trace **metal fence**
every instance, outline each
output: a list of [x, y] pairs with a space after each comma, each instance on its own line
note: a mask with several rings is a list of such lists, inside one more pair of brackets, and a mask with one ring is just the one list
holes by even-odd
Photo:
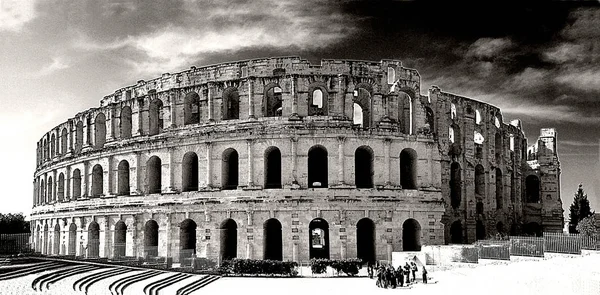
[[514, 236], [510, 236], [510, 255], [513, 256], [543, 257], [544, 257], [544, 237], [530, 237]]
[[482, 259], [510, 260], [510, 246], [511, 244], [510, 240], [480, 240], [477, 244], [479, 252], [479, 258]]
[[574, 254], [581, 254], [582, 244], [582, 236], [577, 234], [550, 233], [544, 233], [544, 251], [551, 253]]
[[18, 234], [0, 234], [0, 254], [4, 255], [11, 254], [26, 253], [34, 251], [31, 246], [30, 241], [31, 233], [20, 233]]

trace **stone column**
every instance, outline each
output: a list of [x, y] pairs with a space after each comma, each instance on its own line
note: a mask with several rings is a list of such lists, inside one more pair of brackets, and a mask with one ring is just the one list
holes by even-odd
[[82, 173], [82, 177], [83, 179], [82, 184], [81, 197], [86, 198], [90, 195], [88, 192], [88, 162], [84, 162], [84, 167]]
[[290, 117], [290, 119], [294, 120], [298, 120], [299, 118], [297, 111], [298, 106], [297, 83], [297, 75], [293, 74], [292, 76], [291, 90], [292, 98], [292, 113]]
[[66, 169], [66, 173], [64, 181], [65, 181], [64, 187], [65, 187], [64, 197], [64, 201], [69, 201], [72, 199], [71, 180], [71, 166], [67, 166]]
[[212, 169], [211, 164], [212, 166], [211, 156], [212, 158], [211, 146], [211, 142], [207, 142], [205, 143], [206, 147], [206, 176], [205, 174], [206, 180], [206, 187], [208, 188], [212, 187], [211, 179]]
[[391, 264], [392, 258], [393, 246], [391, 242], [392, 241], [388, 241], [387, 245], [386, 246], [386, 257], [389, 263], [390, 262]]
[[82, 149], [83, 149], [90, 146], [90, 132], [88, 124], [89, 119], [85, 115], [81, 117], [83, 124], [83, 142]]
[[166, 238], [167, 236], [166, 243], [166, 255], [167, 257], [171, 257], [172, 256], [171, 241], [171, 223], [172, 217], [170, 213], [166, 213], [166, 221], [165, 219], [166, 225]]
[[108, 109], [108, 116], [107, 116], [109, 121], [107, 125], [106, 132], [106, 142], [109, 142], [114, 140], [115, 139], [114, 132], [116, 124], [115, 123], [114, 106], [110, 106]]
[[143, 180], [142, 174], [141, 157], [141, 153], [139, 152], [135, 152], [135, 163], [136, 161], [135, 171], [134, 176], [135, 174], [135, 181], [132, 182], [136, 185], [135, 186], [132, 191], [136, 192], [139, 195], [143, 194], [143, 187], [142, 178]]
[[342, 186], [345, 182], [344, 176], [345, 172], [344, 163], [345, 165], [344, 145], [346, 138], [345, 136], [339, 136], [337, 137], [338, 141], [338, 184]]
[[168, 181], [168, 185], [169, 185], [167, 189], [168, 192], [173, 192], [175, 191], [174, 180], [174, 165], [175, 167], [174, 161], [174, 157], [173, 152], [174, 154], [174, 148], [170, 147], [169, 149], [168, 147], [168, 158], [169, 166]]
[[104, 216], [104, 234], [105, 232], [104, 241], [104, 257], [111, 258], [113, 257], [114, 253], [111, 253], [112, 237], [110, 227], [110, 221], [109, 216]]
[[178, 93], [173, 90], [171, 90], [169, 94], [170, 102], [170, 119], [171, 123], [170, 127], [172, 128], [176, 128], [177, 127], [176, 120], [177, 116], [176, 115], [176, 100], [178, 96]]
[[297, 262], [299, 262], [298, 251], [298, 243], [296, 242], [294, 242], [292, 246], [292, 261]]
[[248, 173], [247, 177], [248, 187], [254, 187], [253, 178], [254, 171], [253, 166], [253, 152], [252, 154], [253, 139], [247, 139], [247, 143], [248, 163]]
[[73, 121], [70, 119], [67, 124], [67, 148], [66, 155], [74, 153], [73, 152], [73, 145], [74, 147], [73, 140], [74, 134], [73, 130], [74, 126]]
[[253, 77], [248, 77], [247, 81], [248, 85], [248, 98], [249, 118], [251, 119], [255, 119], [254, 109], [253, 92]]
[[246, 245], [246, 258], [249, 259], [253, 259], [253, 250], [252, 243], [251, 245], [249, 241]]
[[338, 88], [337, 97], [339, 102], [338, 105], [339, 105], [341, 109], [340, 113], [341, 117], [345, 117], [345, 102], [346, 90], [342, 86], [344, 78], [344, 76], [340, 74], [338, 74]]
[[345, 241], [342, 241], [341, 244], [340, 255], [341, 257], [339, 258], [343, 259], [346, 259], [347, 253], [347, 245]]
[[385, 185], [391, 185], [391, 170], [390, 157], [390, 153], [391, 139], [389, 138], [385, 138], [384, 141], [384, 163], [385, 167], [384, 172]]
[[[143, 112], [144, 102], [143, 98], [138, 98], [135, 100], [137, 103], [137, 116], [132, 115], [132, 137], [140, 136], [143, 135]], [[132, 113], [136, 110], [132, 109]], [[136, 124], [137, 122], [137, 128], [135, 128]]]
[[52, 173], [53, 174], [52, 179], [52, 193], [51, 200], [54, 202], [58, 201], [57, 200], [57, 191], [56, 193], [57, 185], [57, 171], [55, 170], [53, 170]]
[[215, 121], [214, 120], [214, 111], [212, 94], [213, 94], [212, 88], [214, 87], [214, 83], [210, 83], [210, 81], [207, 86], [207, 93], [208, 113], [208, 118], [209, 122]]
[[107, 181], [104, 182], [103, 186], [103, 191], [106, 192], [105, 196], [110, 196], [114, 195], [113, 185], [114, 179], [114, 173], [113, 168], [114, 156], [109, 156], [107, 159], [107, 166], [108, 164], [107, 171]]
[[292, 156], [292, 179], [293, 177], [292, 183], [294, 184], [298, 184], [297, 171], [297, 144], [298, 138], [294, 136], [290, 138], [291, 142]]

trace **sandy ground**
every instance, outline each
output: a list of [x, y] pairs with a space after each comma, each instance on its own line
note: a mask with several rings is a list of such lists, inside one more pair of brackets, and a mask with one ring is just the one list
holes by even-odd
[[[276, 294], [292, 295], [297, 294], [388, 294], [392, 293], [413, 294], [459, 294], [463, 295], [478, 294], [501, 294], [505, 295], [532, 294], [559, 294], [596, 295], [600, 294], [600, 253], [586, 256], [560, 256], [544, 260], [525, 260], [514, 262], [503, 262], [491, 261], [487, 264], [462, 264], [457, 266], [429, 267], [429, 273], [433, 284], [414, 284], [410, 288], [394, 289], [383, 289], [375, 287], [375, 281], [365, 277], [338, 277], [262, 278], [239, 278], [225, 277], [193, 293], [196, 294], [259, 294], [263, 295]], [[72, 276], [54, 285], [50, 291], [36, 292], [31, 289], [31, 283], [39, 274], [0, 282], [0, 294], [55, 294], [59, 295], [78, 294], [72, 290], [72, 283], [82, 275]], [[98, 282], [90, 288], [90, 294], [108, 294], [107, 285], [119, 276]], [[151, 280], [134, 284], [127, 294], [142, 294], [143, 285]], [[164, 294], [174, 294], [176, 285], [165, 289]]]

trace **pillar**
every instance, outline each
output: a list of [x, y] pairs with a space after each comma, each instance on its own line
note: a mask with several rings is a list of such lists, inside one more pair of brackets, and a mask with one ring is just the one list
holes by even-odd
[[114, 253], [111, 253], [110, 248], [111, 250], [112, 240], [112, 236], [109, 234], [111, 233], [110, 226], [110, 221], [109, 216], [104, 216], [104, 254], [103, 256], [107, 258], [112, 258]]
[[340, 106], [340, 113], [341, 117], [345, 117], [345, 100], [346, 92], [344, 88], [342, 87], [344, 76], [340, 74], [338, 74], [338, 90], [337, 94], [338, 104], [336, 104]]
[[290, 118], [297, 119], [298, 119], [297, 107], [298, 103], [297, 88], [297, 75], [292, 75], [291, 91], [292, 97], [292, 113], [290, 117]]
[[292, 246], [292, 261], [297, 262], [299, 262], [298, 251], [298, 243], [296, 242], [294, 242]]
[[291, 137], [290, 140], [291, 140], [292, 158], [292, 176], [293, 180], [292, 183], [294, 184], [298, 184], [297, 171], [297, 144], [298, 138], [296, 137]]
[[212, 163], [211, 158], [212, 154], [211, 149], [211, 142], [206, 142], [206, 175], [205, 173], [206, 181], [206, 187], [208, 188], [212, 187], [211, 179], [212, 169]]
[[347, 246], [346, 242], [342, 241], [341, 244], [340, 255], [341, 257], [339, 258], [343, 259], [346, 259], [347, 253]]
[[212, 93], [213, 83], [208, 83], [207, 95], [208, 111], [208, 118], [209, 122], [212, 121], [214, 121], [214, 116], [213, 112], [214, 112]]
[[172, 241], [171, 236], [171, 222], [172, 218], [170, 213], [166, 213], [166, 221], [165, 219], [166, 227], [166, 257], [172, 257], [172, 253], [171, 244]]
[[247, 147], [248, 161], [247, 166], [248, 164], [248, 173], [247, 177], [248, 187], [254, 187], [253, 178], [254, 171], [253, 166], [253, 152], [252, 154], [253, 139], [247, 139]]
[[344, 165], [345, 164], [344, 145], [346, 138], [345, 136], [339, 136], [337, 137], [338, 141], [338, 183], [342, 186], [345, 182], [344, 175], [345, 170]]
[[85, 198], [89, 196], [90, 195], [88, 192], [88, 162], [84, 162], [84, 167], [82, 173], [82, 182], [81, 197]]
[[114, 140], [115, 139], [114, 132], [116, 124], [115, 124], [114, 105], [112, 105], [107, 109], [108, 114], [107, 119], [109, 120], [107, 125], [106, 128], [106, 142], [109, 142]]
[[249, 118], [251, 119], [255, 119], [254, 109], [253, 92], [253, 79], [254, 78], [250, 77], [247, 79], [248, 87], [248, 98]]
[[103, 184], [103, 189], [105, 193], [105, 196], [109, 196], [114, 195], [113, 183], [114, 181], [114, 173], [113, 168], [114, 156], [109, 156], [107, 160], [107, 164], [108, 166], [106, 170], [107, 170], [107, 175], [106, 180]]
[[135, 169], [135, 173], [132, 174], [135, 175], [135, 178], [133, 182], [132, 182], [135, 186], [136, 187], [132, 188], [132, 192], [136, 192], [139, 195], [143, 194], [142, 185], [142, 176], [141, 157], [141, 153], [139, 152], [135, 152], [135, 160], [136, 164]]
[[170, 119], [171, 123], [170, 126], [171, 128], [175, 128], [177, 127], [176, 120], [176, 101], [178, 94], [178, 93], [171, 89], [169, 97], [170, 99]]
[[174, 149], [175, 148], [172, 147], [168, 148], [168, 155], [169, 171], [167, 175], [168, 177], [168, 181], [167, 179], [168, 186], [167, 191], [172, 193], [175, 189], [174, 182], [174, 167], [175, 165], [173, 152], [174, 154]]
[[66, 191], [64, 193], [64, 199], [65, 201], [69, 201], [72, 199], [71, 180], [71, 166], [67, 166], [66, 169], [65, 182], [65, 187]]
[[386, 254], [387, 254], [386, 258], [391, 264], [392, 258], [393, 246], [391, 242], [392, 241], [388, 241], [387, 245], [386, 246]]
[[389, 138], [385, 138], [384, 141], [384, 163], [385, 167], [384, 172], [385, 185], [391, 185], [391, 174], [390, 153], [391, 139]]
[[252, 256], [253, 248], [251, 243], [250, 245], [249, 241], [246, 245], [246, 259], [253, 259], [253, 254]]
[[51, 198], [52, 203], [57, 201], [57, 191], [56, 193], [57, 185], [57, 172], [58, 171], [54, 170], [52, 172], [52, 195], [48, 197]]

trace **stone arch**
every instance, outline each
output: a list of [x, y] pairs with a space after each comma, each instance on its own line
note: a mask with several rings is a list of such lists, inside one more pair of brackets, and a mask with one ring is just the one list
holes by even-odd
[[278, 84], [272, 83], [265, 87], [264, 95], [263, 100], [263, 117], [277, 117], [282, 116], [282, 110], [283, 112], [282, 104], [283, 100], [282, 99], [282, 88]]
[[237, 223], [233, 219], [229, 218], [222, 222], [219, 228], [220, 230], [220, 261], [230, 260], [237, 257]]
[[114, 243], [113, 254], [115, 258], [123, 257], [126, 256], [126, 241], [127, 225], [121, 220], [120, 220], [115, 224], [114, 239]]
[[309, 224], [309, 259], [317, 258], [328, 259], [330, 258], [329, 227], [328, 222], [324, 219], [320, 218], [314, 218]]
[[484, 213], [484, 205], [482, 201], [480, 200], [478, 200], [476, 204], [476, 214], [479, 215], [483, 215]]
[[414, 219], [410, 218], [403, 223], [402, 227], [402, 231], [403, 251], [421, 251], [421, 242], [420, 238], [421, 234], [421, 227], [418, 221]]
[[161, 193], [162, 186], [161, 163], [161, 159], [157, 156], [153, 156], [148, 159], [146, 164], [146, 168], [147, 190], [148, 194], [154, 194]]
[[73, 256], [77, 255], [76, 254], [76, 250], [77, 244], [76, 245], [77, 237], [77, 226], [75, 223], [71, 223], [69, 227], [69, 231], [68, 248], [68, 255]]
[[50, 159], [54, 158], [56, 155], [56, 137], [54, 133], [52, 133], [50, 141]]
[[476, 240], [482, 240], [486, 238], [486, 231], [485, 226], [482, 220], [477, 220], [476, 225]]
[[475, 194], [481, 196], [485, 196], [485, 172], [484, 168], [481, 164], [477, 164], [475, 168]]
[[99, 257], [100, 235], [100, 229], [99, 224], [95, 221], [93, 221], [89, 224], [88, 229], [88, 239], [87, 252], [88, 258], [95, 258]]
[[130, 166], [128, 162], [129, 161], [123, 160], [119, 162], [117, 170], [118, 191], [118, 195], [129, 195], [130, 193]]
[[84, 139], [83, 138], [83, 123], [82, 121], [78, 121], [76, 125], [75, 140], [75, 150], [78, 154], [80, 152], [83, 146]]
[[354, 124], [360, 124], [364, 128], [369, 128], [371, 124], [371, 102], [372, 104], [371, 95], [372, 91], [367, 90], [364, 83], [360, 83], [354, 90], [353, 103], [353, 118], [358, 115], [358, 111], [362, 116], [362, 122], [358, 122], [354, 121]]
[[418, 158], [417, 153], [414, 149], [410, 148], [406, 148], [401, 151], [400, 156], [400, 183], [403, 189], [417, 189], [417, 162]]
[[144, 257], [154, 257], [158, 256], [159, 227], [158, 224], [155, 220], [149, 220], [145, 223], [144, 230]]
[[187, 93], [184, 99], [184, 125], [197, 124], [200, 122], [200, 97], [197, 92], [192, 91], [192, 92]]
[[373, 188], [373, 183], [374, 167], [373, 169], [374, 155], [373, 150], [368, 146], [361, 146], [356, 149], [355, 154], [355, 184], [357, 188]]
[[47, 201], [50, 202], [54, 201], [55, 200], [53, 192], [53, 186], [54, 184], [53, 179], [50, 175], [48, 178], [47, 187]]
[[132, 111], [130, 107], [126, 106], [121, 109], [120, 118], [120, 138], [123, 139], [127, 139], [132, 137]]
[[41, 179], [40, 184], [40, 203], [46, 203], [46, 189], [45, 184], [43, 179]]
[[319, 145], [315, 145], [310, 148], [308, 152], [308, 188], [324, 188], [328, 187], [328, 154], [327, 149], [323, 146]]
[[530, 175], [526, 177], [525, 182], [526, 199], [528, 203], [539, 203], [540, 201], [540, 182], [539, 178], [535, 175]]
[[263, 247], [263, 259], [268, 260], [275, 260], [282, 261], [283, 259], [282, 227], [281, 223], [276, 218], [272, 218], [265, 221], [263, 225], [263, 234], [264, 238]]
[[75, 200], [80, 197], [81, 197], [81, 173], [79, 169], [74, 169], [72, 174], [73, 188], [72, 196]]
[[48, 142], [46, 138], [44, 138], [43, 143], [43, 160], [46, 161], [49, 159], [49, 151]]
[[63, 155], [67, 153], [68, 151], [67, 132], [67, 128], [63, 128], [61, 132], [60, 141], [60, 153]]
[[282, 188], [281, 177], [281, 152], [277, 147], [271, 146], [265, 150], [264, 161], [264, 169], [265, 181], [264, 186], [266, 189], [275, 188]]
[[161, 133], [163, 129], [164, 125], [163, 103], [161, 99], [155, 98], [150, 102], [148, 115], [149, 117], [149, 131], [148, 135], [152, 136]]
[[496, 168], [495, 170], [496, 176], [496, 180], [495, 178], [496, 184], [496, 209], [502, 209], [503, 207], [503, 185], [502, 176], [503, 178], [502, 172], [500, 168]]
[[44, 226], [43, 237], [43, 241], [42, 254], [48, 254], [49, 252], [49, 242], [48, 237], [49, 239], [49, 234], [48, 229], [49, 231], [48, 224], [45, 224]]
[[399, 112], [399, 122], [401, 122], [401, 127], [402, 133], [407, 134], [413, 134], [414, 130], [413, 126], [414, 108], [413, 99], [414, 95], [410, 95], [407, 91], [401, 90], [402, 91], [397, 91], [398, 95], [398, 104], [400, 108]]
[[222, 189], [227, 190], [233, 190], [238, 188], [239, 182], [239, 156], [237, 151], [232, 148], [228, 148], [223, 152], [222, 157]]
[[357, 258], [362, 260], [363, 264], [364, 262], [375, 263], [376, 257], [376, 232], [375, 223], [371, 219], [367, 218], [362, 218], [357, 222], [356, 227], [356, 238], [357, 254]]
[[462, 224], [460, 220], [459, 220], [452, 222], [450, 229], [450, 242], [453, 244], [461, 244], [463, 241], [463, 229]]
[[198, 191], [198, 183], [199, 179], [198, 172], [198, 155], [194, 152], [187, 152], [184, 156], [182, 162], [182, 191], [186, 192], [189, 191]]
[[59, 255], [60, 253], [60, 244], [61, 236], [60, 225], [57, 223], [56, 223], [54, 228], [53, 239], [53, 254], [55, 255]]
[[97, 164], [93, 167], [92, 172], [92, 179], [91, 196], [94, 197], [98, 197], [102, 195], [103, 195], [103, 169], [101, 165]]
[[58, 179], [57, 192], [57, 197], [59, 202], [65, 201], [64, 200], [64, 194], [65, 178], [64, 173], [61, 172], [59, 175]]
[[179, 259], [182, 264], [187, 264], [186, 260], [192, 257], [196, 252], [196, 233], [197, 225], [192, 219], [186, 219], [180, 223], [180, 252]]
[[223, 91], [222, 98], [222, 116], [223, 120], [239, 119], [239, 93], [237, 87], [228, 87]]
[[96, 116], [94, 124], [94, 148], [99, 149], [103, 147], [106, 141], [106, 118], [104, 114], [105, 113], [100, 113]]
[[452, 208], [457, 209], [460, 205], [461, 201], [462, 189], [462, 173], [460, 164], [458, 162], [454, 162], [451, 164], [450, 175], [450, 179], [449, 183], [450, 187], [450, 194], [451, 204]]
[[433, 110], [429, 107], [426, 106], [425, 109], [425, 114], [426, 132], [424, 133], [428, 134], [433, 133], [435, 129], [435, 116]]
[[324, 116], [328, 115], [328, 92], [326, 86], [321, 82], [316, 82], [308, 86], [308, 116]]

